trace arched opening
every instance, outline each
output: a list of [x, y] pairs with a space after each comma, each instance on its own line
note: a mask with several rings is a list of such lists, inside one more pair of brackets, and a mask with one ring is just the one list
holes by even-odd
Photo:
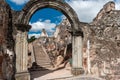
[[[57, 72], [59, 68], [60, 71], [64, 70], [64, 72], [70, 71], [69, 72], [70, 74], [72, 63], [72, 36], [70, 32], [71, 30], [71, 25], [69, 21], [65, 15], [57, 10], [56, 10], [52, 8], [44, 8], [35, 12], [32, 16], [29, 23], [30, 24], [32, 28], [30, 30], [28, 34], [29, 37], [28, 42], [28, 55], [29, 59], [28, 62], [28, 66], [29, 70], [32, 74], [32, 76], [31, 74], [32, 78], [36, 78], [36, 77], [32, 77], [35, 75], [37, 75], [33, 72], [39, 72], [39, 79], [43, 78], [40, 75], [45, 76], [50, 74], [55, 75], [50, 72], [58, 73]], [[61, 77], [64, 76], [63, 72], [62, 74], [61, 72]], [[54, 76], [58, 77], [57, 74]], [[45, 74], [41, 74], [44, 72]], [[46, 79], [48, 79], [47, 76]], [[42, 70], [43, 72], [41, 72]], [[68, 69], [70, 70], [67, 70]], [[52, 77], [51, 78], [52, 80]]]
[[76, 13], [75, 12], [67, 3], [63, 1], [59, 1], [59, 0], [58, 1], [54, 1], [50, 0], [42, 1], [36, 0], [38, 1], [32, 1], [28, 2], [22, 11], [21, 10], [20, 16], [19, 16], [17, 21], [21, 20], [20, 21], [19, 23], [28, 24], [29, 24], [29, 21], [33, 14], [38, 10], [45, 8], [52, 8], [57, 10], [61, 12], [67, 17], [70, 22], [73, 29], [78, 29], [79, 25], [79, 20]]
[[[23, 10], [20, 13], [19, 11], [19, 15], [15, 22], [15, 26], [17, 27], [17, 32], [18, 32], [16, 36], [16, 55], [20, 55], [21, 53], [21, 56], [16, 56], [16, 74], [17, 77], [15, 78], [18, 78], [19, 74], [17, 74], [18, 73], [22, 71], [26, 72], [27, 70], [27, 60], [25, 60], [27, 57], [29, 52], [28, 51], [27, 46], [28, 48], [27, 37], [27, 32], [29, 29], [29, 21], [34, 13], [39, 10], [45, 8], [52, 8], [57, 10], [63, 13], [67, 18], [71, 25], [71, 27], [69, 28], [71, 28], [69, 32], [72, 34], [72, 59], [73, 57], [72, 62], [72, 74], [77, 75], [81, 74], [82, 72], [83, 74], [82, 61], [82, 42], [83, 44], [82, 40], [83, 36], [81, 29], [80, 30], [79, 20], [75, 12], [66, 2], [59, 0], [55, 1], [51, 0], [34, 0], [36, 1], [31, 1], [27, 3]], [[28, 75], [27, 72], [26, 75]], [[26, 77], [25, 75], [24, 77]], [[61, 42], [62, 44], [62, 41]], [[19, 61], [20, 60], [22, 61]], [[21, 64], [23, 65], [20, 65]], [[21, 78], [22, 80], [22, 77]]]

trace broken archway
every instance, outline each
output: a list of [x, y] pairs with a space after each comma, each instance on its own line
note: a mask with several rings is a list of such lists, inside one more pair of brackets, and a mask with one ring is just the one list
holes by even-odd
[[80, 25], [79, 24], [79, 20], [76, 13], [75, 12], [67, 3], [61, 0], [30, 0], [23, 9], [22, 11], [18, 12], [16, 12], [16, 16], [14, 16], [15, 27], [17, 32], [16, 37], [16, 45], [15, 49], [16, 55], [16, 76], [15, 74], [16, 80], [20, 80], [24, 79], [25, 80], [29, 80], [30, 78], [29, 74], [27, 70], [27, 55], [28, 51], [27, 47], [28, 49], [27, 36], [27, 32], [28, 32], [30, 28], [29, 23], [29, 21], [31, 17], [36, 11], [40, 9], [50, 7], [48, 8], [53, 8], [62, 12], [69, 20], [71, 24], [72, 28], [72, 37], [73, 35], [72, 43], [73, 47], [71, 48], [73, 48], [72, 57], [73, 58], [72, 63], [72, 73], [75, 75], [81, 74], [83, 72], [82, 67], [82, 36], [83, 38], [82, 33], [82, 32], [83, 31], [79, 30]]

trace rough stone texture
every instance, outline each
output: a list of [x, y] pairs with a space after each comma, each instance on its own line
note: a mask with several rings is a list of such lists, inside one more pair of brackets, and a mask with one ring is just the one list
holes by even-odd
[[19, 80], [24, 79], [29, 80], [30, 78], [30, 74], [29, 76], [27, 67], [28, 61], [28, 47], [27, 36], [27, 32], [26, 31], [28, 30], [21, 29], [23, 30], [19, 29], [21, 30], [18, 29], [17, 31], [16, 38], [15, 42], [16, 42], [15, 46], [16, 58], [16, 72], [15, 76], [16, 80]]
[[[46, 64], [47, 61], [47, 64], [53, 66], [55, 67], [53, 68], [58, 68], [62, 66], [64, 63], [64, 65], [67, 64], [63, 62], [67, 61], [68, 63], [67, 59], [68, 60], [72, 54], [72, 50], [68, 52], [67, 47], [70, 43], [71, 45], [71, 32], [70, 34], [68, 30], [71, 26], [68, 20], [69, 19], [64, 19], [61, 23], [61, 24], [56, 26], [56, 30], [53, 36], [54, 37], [49, 37], [45, 35], [47, 34], [43, 34], [47, 32], [41, 33], [42, 34], [44, 35], [42, 36], [41, 36], [37, 39], [31, 43], [29, 43], [29, 52], [30, 52], [33, 54], [30, 56], [34, 57], [31, 62], [33, 63], [33, 61], [36, 62], [39, 66], [43, 67], [42, 64]], [[50, 67], [50, 66], [48, 67], [46, 66], [47, 69], [51, 68]], [[42, 47], [44, 48], [44, 51], [41, 50], [43, 50]], [[35, 57], [36, 61], [34, 61], [34, 59]], [[72, 44], [71, 47], [72, 49]], [[50, 61], [49, 59], [50, 57]], [[42, 59], [42, 63], [41, 61]], [[50, 62], [51, 60], [52, 62]], [[52, 65], [50, 64], [52, 63]]]
[[[95, 78], [95, 77], [79, 77], [79, 78], [63, 79], [63, 80], [104, 80], [100, 78]], [[59, 78], [58, 80], [60, 80]], [[62, 79], [61, 79], [62, 80]]]
[[[86, 45], [87, 40], [90, 40], [90, 50], [91, 64], [91, 73], [96, 75], [97, 74], [101, 77], [107, 80], [118, 80], [120, 75], [118, 74], [114, 74], [116, 73], [114, 72], [119, 73], [118, 67], [120, 55], [120, 48], [119, 44], [120, 38], [120, 15], [119, 17], [120, 11], [118, 10], [114, 10], [114, 6], [115, 6], [113, 2], [110, 2], [106, 4], [105, 5], [98, 14], [97, 16], [92, 23], [88, 24], [83, 24], [83, 31], [85, 35], [84, 42], [84, 48], [87, 48], [87, 43]], [[113, 65], [115, 66], [112, 66]]]
[[[72, 30], [72, 31], [74, 34], [79, 31], [80, 33], [81, 29], [78, 29], [79, 25], [79, 20], [76, 13], [75, 12], [67, 3], [62, 0], [63, 1], [59, 0], [53, 0], [55, 1], [51, 0], [30, 0], [25, 6], [22, 11], [18, 12], [13, 11], [12, 13], [14, 14], [13, 21], [12, 20], [13, 24], [25, 24], [23, 25], [28, 24], [29, 24], [29, 20], [36, 10], [37, 11], [39, 9], [48, 7], [57, 9], [58, 10], [64, 13], [68, 18], [71, 24]], [[17, 49], [18, 51], [17, 52], [21, 51]], [[22, 52], [19, 53], [23, 54]], [[23, 53], [25, 54], [27, 54], [27, 53]], [[22, 27], [21, 25], [20, 27]], [[79, 36], [81, 36], [80, 34]], [[20, 59], [22, 59], [21, 57]]]
[[[54, 0], [56, 1], [50, 0], [30, 0], [25, 6], [22, 11], [18, 12], [12, 11], [14, 12], [12, 12], [14, 16], [13, 17], [13, 21], [12, 19], [13, 24], [16, 24], [13, 26], [17, 26], [15, 27], [16, 29], [16, 35], [20, 35], [18, 33], [20, 29], [21, 31], [22, 29], [22, 33], [23, 32], [20, 36], [22, 37], [20, 40], [19, 39], [19, 37], [17, 42], [17, 40], [16, 39], [16, 43], [18, 43], [18, 41], [20, 42], [20, 44], [17, 44], [16, 45], [16, 54], [18, 55], [18, 53], [21, 54], [21, 55], [17, 56], [16, 61], [17, 61], [16, 63], [18, 67], [17, 66], [17, 71], [22, 72], [21, 70], [25, 69], [25, 68], [27, 69], [26, 65], [23, 64], [26, 64], [26, 60], [27, 62], [26, 57], [27, 51], [25, 50], [27, 50], [25, 40], [22, 42], [22, 39], [23, 37], [23, 39], [26, 38], [21, 36], [23, 35], [22, 34], [26, 31], [26, 29], [27, 29], [25, 25], [28, 25], [29, 24], [29, 20], [36, 10], [37, 11], [39, 9], [48, 7], [57, 9], [58, 10], [64, 13], [68, 18], [71, 24], [72, 30], [72, 31], [74, 34], [78, 32], [76, 31], [79, 31], [80, 32], [81, 30], [82, 29], [78, 30], [79, 25], [79, 20], [76, 13], [75, 12], [66, 2], [59, 0]], [[21, 45], [23, 45], [25, 49], [23, 49]], [[22, 60], [24, 59], [25, 61]], [[20, 27], [19, 25], [20, 23]], [[23, 26], [24, 28], [23, 30]], [[25, 30], [24, 32], [24, 29], [25, 29]], [[80, 34], [79, 36], [81, 36]], [[17, 39], [17, 37], [15, 38]], [[19, 50], [18, 48], [19, 46]], [[23, 56], [24, 54], [24, 58]], [[24, 61], [25, 63], [23, 63]]]
[[[1, 44], [3, 41], [6, 46], [7, 44], [7, 48], [12, 49], [11, 45], [12, 46], [13, 45], [14, 47], [14, 42], [12, 34], [13, 29], [12, 31], [13, 27], [12, 29], [12, 21], [11, 23], [12, 19], [12, 16], [10, 6], [9, 8], [8, 4], [6, 4], [4, 0], [0, 1], [1, 6], [0, 4], [0, 28], [1, 26], [0, 33], [0, 39], [2, 39], [1, 43], [0, 44]], [[8, 28], [8, 26], [9, 26], [9, 27]], [[9, 43], [10, 42], [12, 43]]]
[[71, 71], [71, 73], [75, 76], [81, 75], [84, 74], [84, 69], [82, 68], [73, 68]]
[[13, 30], [12, 25], [12, 17], [11, 10], [9, 6], [5, 1], [6, 0], [1, 0], [0, 3], [1, 4], [0, 7], [0, 55], [4, 56], [3, 57], [3, 59], [2, 64], [0, 64], [2, 67], [2, 71], [3, 75], [2, 73], [4, 79], [11, 79], [9, 80], [13, 79], [13, 76], [15, 71], [13, 69], [15, 68], [14, 63], [14, 42], [12, 34]]
[[14, 18], [13, 21], [15, 24], [20, 23], [25, 24], [29, 24], [29, 20], [32, 15], [33, 14], [35, 14], [33, 13], [39, 9], [48, 7], [56, 9], [64, 13], [68, 18], [72, 26], [72, 29], [77, 30], [78, 30], [79, 24], [79, 20], [76, 13], [75, 12], [67, 3], [62, 1], [63, 0], [53, 0], [55, 1], [51, 0], [30, 0], [25, 6], [22, 11], [18, 12], [14, 12], [13, 10], [13, 14], [16, 15], [12, 18]]
[[[15, 75], [16, 79], [14, 80], [24, 80], [22, 79], [26, 80], [30, 80], [30, 74], [28, 73], [20, 73]], [[29, 77], [28, 78], [28, 76], [29, 76]]]
[[[107, 80], [118, 80], [120, 77], [119, 64], [120, 66], [120, 18], [119, 13], [120, 15], [120, 10], [115, 10], [115, 4], [112, 2], [105, 4], [96, 17], [91, 24], [79, 22], [78, 18], [76, 14], [72, 8], [66, 3], [62, 0], [54, 0], [56, 1], [50, 0], [30, 0], [23, 9], [23, 10], [18, 12], [14, 11], [13, 12], [5, 2], [5, 0], [1, 0], [0, 3], [0, 51], [1, 52], [9, 54], [10, 54], [11, 51], [14, 55], [14, 48], [15, 46], [16, 54], [16, 60], [18, 64], [16, 64], [16, 68], [18, 72], [22, 72], [26, 71], [27, 76], [26, 77], [23, 73], [21, 74], [16, 74], [17, 78], [15, 79], [23, 80], [21, 79], [29, 80], [29, 75], [27, 72], [27, 39], [27, 31], [29, 31], [30, 27], [28, 24], [30, 18], [34, 12], [38, 10], [39, 9], [48, 7], [57, 9], [64, 13], [67, 17], [71, 24], [71, 30], [72, 36], [83, 37], [83, 46], [85, 50], [84, 54], [87, 55], [90, 59], [90, 63], [86, 62], [84, 62], [88, 64], [87, 65], [91, 63], [91, 71], [92, 75], [96, 75]], [[12, 73], [13, 74], [15, 70], [15, 67], [13, 71], [14, 64], [13, 61], [15, 61], [14, 58], [9, 57], [10, 55], [9, 56], [3, 55], [5, 60], [4, 68], [8, 69], [12, 68], [11, 70], [7, 71], [5, 71], [5, 78], [10, 79]], [[81, 66], [82, 57], [82, 54], [79, 55], [77, 51], [76, 53], [75, 51], [77, 46], [77, 48], [80, 46], [76, 43], [73, 47], [73, 53], [74, 58], [77, 54], [77, 59], [81, 59], [80, 61], [75, 59], [74, 64], [78, 66], [76, 67]], [[90, 41], [90, 45], [89, 53], [90, 51], [90, 55], [89, 57], [87, 52], [87, 48], [88, 44], [86, 44], [89, 39]], [[14, 45], [14, 41], [16, 38], [16, 44], [17, 46]], [[6, 76], [6, 72], [9, 72], [10, 75]], [[84, 55], [82, 59], [86, 58]], [[5, 64], [8, 64], [9, 66], [5, 66]], [[78, 65], [75, 61], [79, 62]], [[81, 48], [83, 47], [79, 47], [82, 52]], [[8, 53], [6, 52], [8, 49]], [[12, 66], [11, 68], [10, 66], [11, 64]], [[22, 32], [21, 33], [21, 34], [18, 33]], [[74, 53], [76, 54], [75, 56]], [[84, 65], [83, 68], [85, 67]], [[78, 72], [79, 74], [79, 69]], [[87, 70], [86, 73], [87, 75]]]
[[[43, 68], [43, 71], [44, 69], [48, 69], [52, 67], [52, 63], [51, 63], [50, 57], [48, 55], [44, 46], [43, 46], [43, 44], [41, 43], [42, 37], [35, 40], [34, 42], [31, 43], [29, 43], [33, 45], [33, 51], [30, 50], [30, 52], [34, 52], [30, 54], [34, 55], [35, 61], [38, 66], [39, 67]], [[32, 62], [34, 61], [32, 60]], [[33, 65], [34, 68], [34, 65]], [[33, 63], [32, 63], [33, 64]], [[41, 70], [42, 70], [42, 69]]]

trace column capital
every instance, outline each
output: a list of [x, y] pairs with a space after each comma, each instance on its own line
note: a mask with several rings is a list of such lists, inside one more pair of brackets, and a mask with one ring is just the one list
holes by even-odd
[[15, 24], [15, 26], [17, 29], [18, 30], [23, 31], [21, 32], [29, 31], [31, 29], [31, 25], [21, 24]]
[[80, 31], [74, 31], [72, 32], [72, 36], [79, 36], [83, 37], [83, 33], [80, 29]]

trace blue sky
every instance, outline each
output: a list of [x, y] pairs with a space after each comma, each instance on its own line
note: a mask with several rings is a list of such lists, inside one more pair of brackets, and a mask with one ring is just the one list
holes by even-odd
[[[41, 9], [38, 11], [34, 13], [36, 14], [33, 14], [32, 19], [31, 18], [30, 22], [35, 22], [39, 20], [40, 20], [41, 17], [42, 21], [47, 20], [45, 19], [50, 19], [51, 21], [52, 22], [57, 24], [62, 20], [57, 17], [63, 15], [62, 13], [54, 9], [50, 8], [43, 8], [45, 9]], [[11, 0], [5, 0], [8, 2], [12, 9], [17, 11], [22, 10], [25, 5], [25, 3], [21, 4], [17, 4]], [[36, 16], [37, 16], [37, 17], [36, 18]], [[57, 21], [56, 22], [56, 20], [57, 20]]]
[[[41, 31], [43, 28], [46, 29], [46, 30], [49, 36], [50, 34], [50, 36], [54, 33], [55, 29], [55, 26], [59, 24], [63, 19], [64, 18], [65, 18], [64, 14], [57, 10], [50, 8], [43, 8], [45, 9], [41, 9], [35, 12], [33, 15], [30, 20], [30, 25], [32, 25], [32, 29], [29, 31], [29, 35], [30, 37], [34, 35], [37, 37], [39, 37], [41, 33]], [[20, 2], [18, 3], [15, 2], [10, 0], [7, 0], [8, 4], [10, 5], [12, 9], [17, 11], [22, 10], [22, 9], [25, 5], [26, 1], [25, 3], [21, 3], [20, 5]]]
[[30, 25], [32, 25], [33, 26], [29, 33], [31, 36], [37, 34], [39, 36], [41, 32], [41, 31], [43, 28], [46, 29], [46, 30], [49, 36], [50, 34], [50, 36], [54, 33], [55, 29], [55, 26], [61, 24], [59, 23], [63, 20], [64, 14], [63, 14], [60, 12], [54, 9], [50, 8], [45, 8], [40, 10], [39, 10], [33, 14], [33, 15], [30, 20]]
[[[42, 28], [45, 28], [49, 35], [50, 35], [56, 30], [54, 29], [56, 25], [58, 25], [65, 17], [62, 13], [54, 9], [49, 8], [45, 8], [43, 9], [42, 9], [38, 11], [34, 14], [33, 15], [30, 21], [30, 25], [32, 25], [32, 28], [29, 33], [29, 37], [35, 35], [37, 37], [41, 36], [40, 35], [40, 32]], [[67, 3], [74, 9], [77, 14], [80, 21], [83, 22], [92, 22], [93, 18], [95, 18], [95, 17], [100, 10], [103, 6], [106, 3], [110, 1], [114, 1], [116, 4], [116, 9], [120, 9], [120, 0], [85, 0], [87, 1], [83, 0], [66, 0]], [[22, 10], [22, 9], [29, 0], [6, 0], [11, 7], [12, 9], [17, 11]]]
[[[34, 14], [33, 15], [30, 21], [31, 22], [37, 22], [39, 20], [44, 21], [50, 19], [52, 24], [53, 23], [59, 24], [60, 23], [62, 19], [60, 17], [64, 14], [62, 13], [57, 10], [50, 8], [45, 8], [43, 9], [42, 9], [38, 11]], [[36, 16], [37, 16], [37, 17], [36, 18]]]

